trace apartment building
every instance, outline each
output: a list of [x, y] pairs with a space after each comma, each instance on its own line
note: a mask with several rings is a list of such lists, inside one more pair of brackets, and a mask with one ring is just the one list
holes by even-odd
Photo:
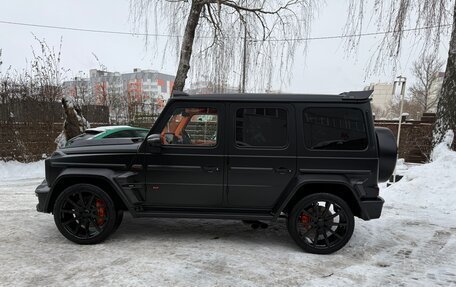
[[393, 101], [393, 84], [391, 83], [373, 83], [363, 89], [365, 90], [373, 90], [372, 97], [372, 102], [371, 102], [373, 110], [379, 112], [384, 112], [386, 113], [391, 106], [391, 105]]

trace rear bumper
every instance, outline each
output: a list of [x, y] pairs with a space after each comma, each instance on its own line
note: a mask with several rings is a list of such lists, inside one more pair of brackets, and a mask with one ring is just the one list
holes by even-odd
[[47, 184], [46, 180], [45, 180], [35, 189], [35, 193], [38, 199], [38, 203], [36, 207], [37, 211], [40, 212], [47, 212], [46, 208], [48, 200], [48, 197], [50, 193], [50, 188]]
[[359, 201], [361, 212], [361, 217], [363, 220], [367, 220], [379, 218], [381, 214], [382, 209], [384, 202], [383, 198], [379, 197], [378, 197], [374, 199], [364, 200]]

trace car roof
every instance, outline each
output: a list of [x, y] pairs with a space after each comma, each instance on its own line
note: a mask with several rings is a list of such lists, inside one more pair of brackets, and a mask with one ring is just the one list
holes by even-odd
[[364, 91], [352, 91], [339, 94], [281, 94], [259, 93], [250, 93], [228, 94], [202, 94], [192, 95], [181, 92], [173, 92], [172, 100], [216, 101], [251, 101], [274, 102], [365, 102], [370, 101], [370, 97], [373, 91], [371, 90]]

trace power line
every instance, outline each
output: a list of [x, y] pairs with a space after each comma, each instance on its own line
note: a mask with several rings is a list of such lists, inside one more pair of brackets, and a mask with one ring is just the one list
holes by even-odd
[[[300, 38], [271, 39], [267, 39], [267, 41], [275, 42], [296, 41], [306, 41], [319, 40], [338, 39], [367, 36], [385, 35], [400, 32], [410, 32], [424, 30], [439, 28], [443, 28], [452, 26], [452, 24], [446, 24], [442, 25], [429, 26], [412, 28], [398, 30], [393, 30], [374, 32], [345, 35], [312, 37]], [[260, 42], [261, 40], [251, 40]]]
[[19, 22], [4, 21], [0, 20], [0, 24], [5, 24], [23, 26], [43, 28], [62, 30], [64, 30], [84, 32], [99, 33], [110, 34], [129, 35], [134, 36], [149, 36], [168, 37], [172, 37], [177, 38], [182, 36], [165, 34], [147, 33], [137, 33], [121, 31], [103, 30], [91, 29], [77, 28], [73, 27], [57, 26], [49, 25], [35, 24]]
[[[0, 20], [0, 24], [5, 24], [23, 26], [42, 28], [52, 29], [94, 33], [115, 34], [121, 35], [140, 36], [162, 37], [173, 38], [180, 38], [183, 36], [177, 35], [166, 34], [150, 33], [137, 33], [121, 31], [91, 29], [89, 29], [71, 27], [48, 25], [37, 24], [18, 22], [6, 21]], [[449, 27], [453, 24], [443, 24], [445, 25], [440, 25], [420, 27], [397, 30], [380, 31], [376, 32], [362, 33], [346, 35], [321, 36], [315, 37], [294, 38], [274, 39], [268, 39], [263, 41], [274, 42], [303, 41], [323, 40], [348, 38], [357, 37], [383, 35], [400, 32], [409, 32], [432, 29]], [[264, 40], [256, 39], [251, 39], [248, 41], [255, 42], [261, 42]], [[211, 37], [203, 36], [202, 38], [213, 38]]]

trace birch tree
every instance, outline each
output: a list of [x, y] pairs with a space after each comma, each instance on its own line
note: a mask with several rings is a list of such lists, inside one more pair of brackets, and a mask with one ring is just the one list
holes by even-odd
[[[368, 20], [376, 23], [379, 30], [387, 30], [373, 57], [372, 67], [373, 71], [379, 71], [386, 63], [397, 60], [403, 48], [402, 44], [406, 34], [411, 33], [417, 43], [421, 43], [422, 57], [426, 52], [436, 53], [442, 40], [442, 35], [450, 35], [449, 50], [444, 79], [437, 106], [437, 120], [434, 130], [434, 145], [442, 141], [447, 130], [456, 128], [456, 6], [453, 0], [449, 1], [435, 0], [376, 0]], [[359, 35], [362, 31], [368, 0], [349, 0], [348, 19], [345, 31], [346, 35]], [[353, 36], [347, 42], [349, 51], [356, 48], [360, 40], [360, 36]]]
[[239, 85], [243, 87], [249, 83], [257, 87], [263, 87], [270, 86], [270, 80], [276, 76], [285, 81], [289, 79], [291, 65], [298, 47], [305, 49], [305, 42], [289, 41], [277, 41], [285, 35], [289, 38], [302, 38], [308, 36], [315, 4], [313, 0], [279, 0], [275, 1], [255, 0], [177, 0], [173, 1], [157, 0], [132, 0], [130, 4], [131, 16], [137, 28], [143, 28], [147, 34], [151, 26], [155, 27], [155, 33], [164, 32], [157, 27], [166, 23], [166, 32], [172, 37], [167, 40], [167, 53], [171, 48], [176, 52], [179, 59], [174, 86], [174, 90], [183, 91], [189, 72], [195, 78], [200, 78], [204, 75], [207, 80], [215, 84], [225, 83], [239, 78]]

